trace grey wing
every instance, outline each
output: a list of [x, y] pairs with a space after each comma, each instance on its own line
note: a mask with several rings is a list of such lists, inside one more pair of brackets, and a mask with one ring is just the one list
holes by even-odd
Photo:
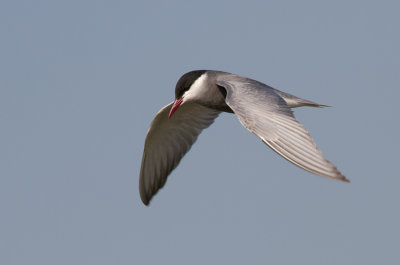
[[188, 152], [192, 145], [196, 140], [201, 131], [211, 125], [219, 113], [218, 111], [205, 107], [195, 103], [183, 103], [169, 120], [168, 115], [173, 103], [170, 103], [159, 111], [154, 118], [147, 133], [144, 148], [140, 173], [139, 188], [141, 198], [144, 204], [148, 205], [151, 199], [164, 185], [170, 172], [177, 166], [184, 155]]
[[226, 103], [234, 112], [238, 117], [243, 126], [258, 136], [265, 143], [280, 155], [294, 164], [310, 172], [320, 176], [337, 179], [344, 181], [348, 181], [338, 170], [333, 164], [326, 159], [316, 145], [305, 127], [296, 120], [284, 99], [271, 88], [260, 83], [250, 81], [238, 81], [218, 81], [217, 85], [224, 87], [227, 93], [226, 98]]

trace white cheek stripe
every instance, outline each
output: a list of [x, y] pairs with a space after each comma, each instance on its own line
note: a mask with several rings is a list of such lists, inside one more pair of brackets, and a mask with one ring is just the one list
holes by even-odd
[[203, 95], [205, 91], [204, 90], [205, 82], [207, 73], [205, 73], [201, 75], [192, 85], [183, 95], [183, 102], [190, 100], [195, 100], [202, 97], [202, 93]]

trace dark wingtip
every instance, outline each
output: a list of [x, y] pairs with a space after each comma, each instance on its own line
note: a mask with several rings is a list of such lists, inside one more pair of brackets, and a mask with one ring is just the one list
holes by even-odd
[[144, 190], [144, 189], [141, 188], [143, 187], [140, 187], [139, 192], [140, 192], [140, 196], [141, 200], [145, 206], [149, 206], [151, 198], [151, 197], [149, 198], [146, 194]]
[[338, 180], [348, 183], [352, 182], [344, 176], [342, 174], [338, 179], [337, 177]]
[[150, 202], [151, 201], [146, 198], [141, 197], [141, 199], [143, 203], [145, 206], [149, 206]]

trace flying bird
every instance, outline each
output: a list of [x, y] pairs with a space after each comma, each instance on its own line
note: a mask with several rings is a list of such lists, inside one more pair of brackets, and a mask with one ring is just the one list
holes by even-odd
[[205, 70], [196, 70], [184, 74], [178, 81], [175, 88], [175, 100], [161, 109], [154, 118], [146, 135], [140, 173], [139, 188], [141, 199], [145, 205], [149, 204], [151, 199], [164, 185], [168, 176], [177, 166], [182, 158], [189, 150], [202, 130], [210, 126], [221, 112], [234, 113], [244, 127], [257, 136], [266, 144], [281, 156], [296, 165], [310, 172], [320, 176], [349, 182], [332, 163], [328, 161], [317, 147], [306, 128], [295, 119], [291, 109], [302, 106], [321, 107], [326, 107], [308, 100], [302, 99], [278, 90], [258, 81], [245, 77], [221, 71]]

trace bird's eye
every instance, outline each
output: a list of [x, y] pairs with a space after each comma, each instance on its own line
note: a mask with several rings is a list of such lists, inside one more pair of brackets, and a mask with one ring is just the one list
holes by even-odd
[[227, 94], [227, 93], [225, 88], [221, 86], [217, 86], [219, 90], [223, 96], [225, 99]]

